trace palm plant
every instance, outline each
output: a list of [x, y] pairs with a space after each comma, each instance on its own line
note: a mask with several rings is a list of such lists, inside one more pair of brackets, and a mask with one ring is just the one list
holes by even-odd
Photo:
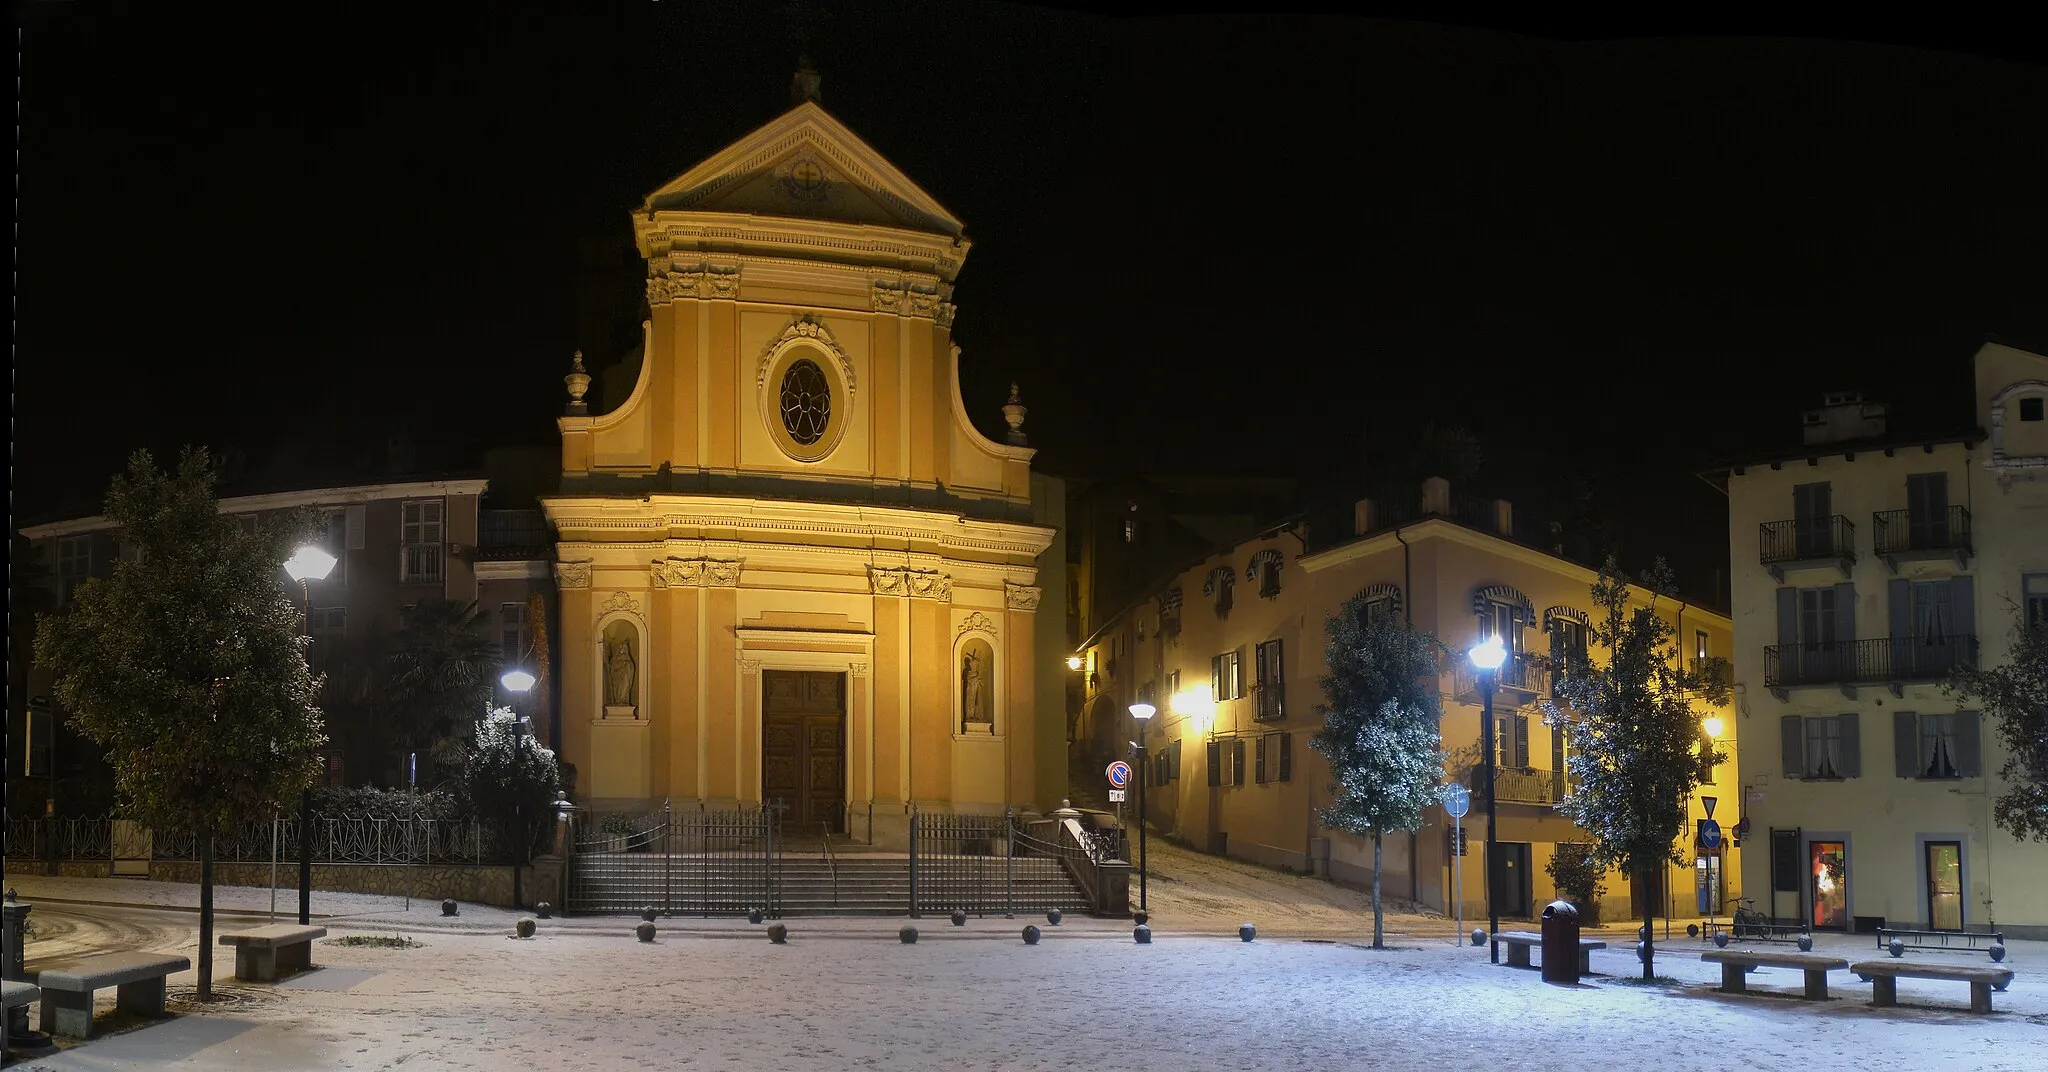
[[385, 655], [385, 707], [391, 719], [394, 735], [402, 748], [419, 753], [431, 782], [459, 774], [473, 737], [479, 711], [485, 710], [493, 696], [501, 659], [495, 641], [482, 629], [476, 602], [436, 598], [423, 600], [407, 609]]

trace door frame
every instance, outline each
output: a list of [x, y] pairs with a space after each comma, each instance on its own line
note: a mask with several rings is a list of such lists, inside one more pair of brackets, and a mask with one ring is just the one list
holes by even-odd
[[[804, 675], [815, 674], [838, 678], [840, 705], [838, 711], [802, 710], [784, 713], [782, 717], [790, 719], [796, 727], [798, 737], [799, 789], [809, 795], [808, 730], [813, 720], [836, 719], [838, 726], [841, 786], [839, 793], [841, 814], [833, 820], [833, 826], [844, 826], [846, 806], [850, 799], [850, 758], [852, 751], [849, 729], [853, 681], [845, 671], [817, 670], [797, 670], [775, 667], [762, 669], [757, 721], [759, 727], [754, 750], [757, 763], [757, 776], [753, 791], [765, 806], [768, 800], [765, 778], [766, 738], [765, 730], [767, 718], [765, 691], [765, 675], [771, 672]], [[792, 800], [785, 818], [802, 809], [803, 805]], [[815, 817], [809, 822], [798, 821], [796, 829], [807, 832]]]
[[[734, 718], [735, 785], [748, 803], [761, 803], [764, 687], [762, 669], [839, 673], [847, 676], [845, 722], [846, 803], [872, 804], [878, 797], [875, 784], [875, 695], [873, 665], [874, 633], [827, 632], [741, 627], [734, 631], [738, 643], [733, 674], [740, 707]], [[908, 751], [909, 707], [907, 698], [900, 713], [904, 752]], [[715, 764], [720, 758], [708, 756], [705, 738], [699, 737], [699, 761]], [[701, 706], [700, 734], [707, 733], [709, 706]], [[794, 643], [811, 645], [811, 651], [765, 646]], [[903, 789], [908, 791], [906, 768]]]
[[1931, 930], [1933, 925], [1930, 880], [1927, 863], [1927, 853], [1929, 845], [1940, 843], [1956, 843], [1959, 848], [1959, 876], [1962, 929], [1967, 929], [1971, 912], [1968, 907], [1970, 899], [1970, 840], [1967, 834], [1959, 832], [1935, 832], [1915, 834], [1917, 891], [1915, 907]]
[[1514, 918], [1534, 918], [1533, 879], [1531, 873], [1533, 854], [1533, 842], [1495, 841], [1499, 856], [1498, 860], [1488, 860], [1488, 896], [1490, 901], [1500, 891], [1500, 876], [1505, 870], [1509, 859], [1515, 859], [1519, 866], [1519, 877], [1514, 892], [1519, 898], [1522, 911], [1518, 913], [1508, 911], [1508, 905], [1500, 905], [1498, 915]]
[[1814, 843], [1839, 843], [1843, 845], [1844, 873], [1843, 882], [1844, 904], [1842, 932], [1855, 933], [1855, 884], [1856, 856], [1851, 835], [1848, 831], [1802, 830], [1801, 835], [1799, 865], [1802, 878], [1802, 897], [1804, 901], [1802, 922], [1811, 926], [1817, 902], [1812, 870], [1812, 847]]

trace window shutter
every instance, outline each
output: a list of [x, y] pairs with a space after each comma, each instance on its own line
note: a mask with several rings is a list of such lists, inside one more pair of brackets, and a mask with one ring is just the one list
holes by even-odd
[[1957, 752], [1956, 762], [1960, 776], [1966, 778], [1980, 777], [1981, 773], [1981, 733], [1979, 712], [1958, 712], [1955, 717]]
[[1244, 785], [1244, 777], [1246, 754], [1245, 743], [1241, 737], [1232, 742], [1234, 784], [1240, 786]]
[[[1969, 576], [1958, 576], [1951, 579], [1949, 583], [1951, 610], [1953, 617], [1952, 632], [1974, 637], [1977, 633], [1974, 611], [1974, 591], [1973, 578]], [[1962, 653], [1966, 658], [1968, 652]]]
[[1287, 733], [1278, 734], [1279, 760], [1279, 772], [1278, 777], [1280, 782], [1291, 782], [1292, 771], [1291, 756], [1291, 734]]
[[1778, 621], [1778, 643], [1781, 649], [1780, 661], [1792, 656], [1790, 651], [1798, 642], [1797, 589], [1790, 587], [1779, 587], [1777, 591]]
[[1916, 777], [1919, 772], [1919, 732], [1917, 716], [1911, 712], [1899, 711], [1894, 713], [1895, 771], [1897, 778], [1906, 779]]
[[1514, 721], [1515, 753], [1515, 766], [1524, 768], [1528, 766], [1529, 753], [1528, 746], [1528, 720], [1526, 716], [1517, 716]]
[[1854, 583], [1839, 583], [1834, 586], [1835, 600], [1837, 650], [1842, 652], [1843, 666], [1845, 670], [1853, 669], [1853, 648], [1849, 647], [1856, 639], [1855, 619], [1856, 615], [1856, 594]]
[[1211, 658], [1211, 698], [1218, 700], [1227, 698], [1222, 691], [1222, 666], [1223, 656], [1216, 655]]
[[1217, 787], [1221, 784], [1221, 741], [1212, 741], [1207, 743], [1207, 785], [1211, 787]]
[[1257, 739], [1255, 757], [1256, 761], [1255, 776], [1257, 783], [1264, 784], [1269, 780], [1267, 770], [1268, 752], [1266, 735], [1262, 735]]
[[1841, 756], [1842, 760], [1840, 774], [1844, 778], [1861, 777], [1860, 719], [1858, 714], [1850, 713], [1837, 716], [1840, 724]]
[[1888, 581], [1888, 605], [1889, 635], [1895, 643], [1910, 639], [1913, 634], [1910, 592], [1910, 582], [1902, 577]]
[[366, 545], [366, 505], [358, 504], [346, 507], [345, 540], [346, 548], [350, 550], [364, 549]]
[[1804, 775], [1804, 734], [1803, 719], [1796, 715], [1781, 716], [1781, 739], [1782, 775], [1789, 779], [1798, 779]]

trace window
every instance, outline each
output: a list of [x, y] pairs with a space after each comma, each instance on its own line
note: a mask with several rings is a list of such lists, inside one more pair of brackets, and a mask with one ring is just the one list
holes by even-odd
[[323, 784], [332, 787], [345, 786], [343, 763], [343, 754], [338, 751], [331, 751], [326, 756], [326, 768], [323, 775]]
[[2022, 578], [2024, 620], [2028, 628], [2034, 630], [2048, 630], [2048, 574], [2034, 574]]
[[339, 587], [346, 586], [348, 561], [347, 518], [346, 510], [328, 510], [323, 514], [324, 528], [320, 546], [335, 558], [336, 562], [329, 574], [321, 583]]
[[1212, 740], [1207, 743], [1208, 773], [1208, 785], [1212, 787], [1227, 786], [1240, 786], [1244, 784], [1245, 750], [1243, 738], [1224, 740]]
[[1798, 592], [1798, 636], [1800, 647], [1809, 652], [1832, 650], [1836, 639], [1836, 594], [1833, 587], [1802, 589]]
[[1218, 701], [1238, 699], [1244, 695], [1241, 674], [1241, 661], [1242, 649], [1211, 656], [1211, 687], [1213, 699]]
[[1831, 485], [1824, 482], [1795, 486], [1794, 491], [1794, 534], [1796, 555], [1800, 558], [1822, 557], [1834, 554], [1831, 524]]
[[1165, 763], [1164, 779], [1169, 783], [1178, 781], [1181, 776], [1181, 754], [1182, 744], [1181, 740], [1175, 740], [1161, 753]]
[[1498, 757], [1497, 762], [1499, 767], [1521, 769], [1528, 767], [1528, 716], [1516, 713], [1495, 717], [1495, 738]]
[[1180, 678], [1180, 671], [1176, 670], [1167, 674], [1166, 681], [1166, 690], [1168, 703], [1171, 704], [1181, 691]]
[[501, 604], [499, 619], [500, 659], [508, 666], [517, 665], [524, 659], [526, 646], [525, 633], [525, 604], [508, 602]]
[[1291, 734], [1277, 732], [1262, 735], [1257, 741], [1256, 758], [1256, 779], [1259, 784], [1291, 781], [1292, 770], [1291, 755]]
[[1482, 640], [1494, 637], [1501, 637], [1502, 644], [1511, 657], [1523, 653], [1522, 623], [1523, 613], [1520, 607], [1500, 602], [1487, 602], [1479, 618], [1479, 633]]
[[1702, 729], [1698, 752], [1699, 782], [1703, 785], [1715, 785], [1715, 764], [1711, 761], [1715, 751], [1715, 740]]
[[1917, 715], [1911, 712], [1898, 712], [1894, 714], [1895, 772], [1902, 779], [1952, 779], [1976, 777], [1980, 774], [1981, 750], [1979, 713], [1975, 712]]
[[1781, 718], [1782, 772], [1785, 777], [1828, 780], [1860, 777], [1860, 734], [1857, 714], [1832, 716], [1808, 716], [1788, 715]]
[[254, 534], [260, 529], [260, 516], [255, 513], [235, 515], [235, 521], [245, 533]]
[[1948, 519], [1947, 473], [1910, 474], [1907, 479], [1908, 505], [1907, 520], [1909, 545], [1916, 548], [1944, 547], [1949, 541]]
[[1950, 581], [1946, 580], [1913, 582], [1911, 590], [1913, 634], [1916, 641], [1923, 646], [1943, 646], [1949, 642], [1955, 631]]
[[400, 583], [439, 583], [443, 576], [443, 503], [438, 500], [408, 501], [402, 504]]
[[1584, 662], [1588, 657], [1588, 629], [1586, 625], [1570, 618], [1557, 617], [1551, 619], [1551, 651], [1553, 660], [1563, 665], [1571, 665]]
[[1255, 647], [1256, 702], [1255, 719], [1262, 721], [1278, 720], [1284, 717], [1284, 671], [1281, 641], [1275, 640], [1259, 644]]
[[1369, 628], [1380, 621], [1391, 620], [1396, 611], [1394, 599], [1390, 596], [1372, 599], [1364, 605], [1362, 619], [1360, 624]]
[[1229, 763], [1231, 778], [1228, 784], [1241, 787], [1245, 783], [1246, 750], [1244, 738], [1237, 738], [1228, 742], [1229, 746], [1226, 750], [1230, 756]]
[[312, 641], [307, 660], [315, 672], [325, 672], [331, 666], [345, 636], [346, 609], [337, 608], [315, 608], [310, 612], [308, 628]]
[[2040, 422], [2044, 420], [2044, 401], [2048, 401], [2038, 395], [2019, 399], [2019, 419], [2023, 422]]
[[1706, 661], [1710, 656], [1708, 635], [1706, 631], [1702, 630], [1696, 632], [1695, 641], [1695, 663]]
[[785, 430], [797, 444], [808, 447], [818, 443], [826, 434], [831, 412], [831, 390], [824, 373], [817, 364], [807, 359], [799, 359], [790, 365], [780, 384], [780, 406]]
[[67, 606], [74, 602], [76, 588], [91, 575], [92, 554], [91, 535], [82, 535], [61, 538], [57, 545], [57, 572], [60, 602]]

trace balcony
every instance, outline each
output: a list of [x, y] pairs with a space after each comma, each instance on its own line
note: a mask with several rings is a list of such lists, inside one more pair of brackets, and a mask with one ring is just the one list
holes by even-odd
[[1973, 553], [1970, 510], [1956, 504], [1941, 510], [1919, 511], [1904, 509], [1877, 512], [1873, 514], [1873, 535], [1874, 551], [1896, 575], [1899, 562], [1954, 557], [1959, 569], [1967, 568], [1969, 556]]
[[480, 512], [480, 530], [476, 558], [481, 561], [497, 561], [542, 560], [551, 558], [554, 536], [542, 510], [486, 510]]
[[1280, 684], [1257, 684], [1252, 688], [1255, 701], [1254, 720], [1260, 722], [1270, 722], [1279, 721], [1284, 718], [1284, 686]]
[[1855, 560], [1855, 534], [1853, 522], [1843, 515], [1833, 515], [1823, 518], [1801, 518], [1760, 524], [1760, 563], [1766, 567], [1775, 581], [1782, 585], [1786, 571], [1832, 567], [1839, 569], [1844, 579], [1849, 579]]
[[[1563, 798], [1564, 780], [1559, 772], [1527, 767], [1499, 767], [1494, 774], [1499, 803], [1553, 806]], [[1475, 807], [1483, 808], [1486, 800], [1484, 765], [1473, 768], [1468, 781]]]
[[[1534, 702], [1541, 696], [1549, 693], [1549, 672], [1526, 653], [1517, 653], [1504, 662], [1497, 671], [1496, 690], [1496, 704], [1517, 706]], [[1460, 657], [1453, 660], [1453, 694], [1458, 702], [1478, 705], [1483, 703], [1481, 673], [1470, 665], [1469, 661]]]
[[405, 544], [400, 547], [400, 584], [439, 584], [444, 580], [444, 548], [439, 544]]
[[1931, 643], [1917, 638], [1885, 638], [1815, 645], [1769, 646], [1765, 647], [1765, 685], [1777, 698], [1785, 699], [1790, 690], [1817, 687], [1836, 687], [1853, 700], [1858, 686], [1882, 685], [1901, 696], [1905, 684], [1944, 680], [1956, 666], [1976, 666], [1977, 638], [1972, 635], [1956, 635], [1942, 642]]

